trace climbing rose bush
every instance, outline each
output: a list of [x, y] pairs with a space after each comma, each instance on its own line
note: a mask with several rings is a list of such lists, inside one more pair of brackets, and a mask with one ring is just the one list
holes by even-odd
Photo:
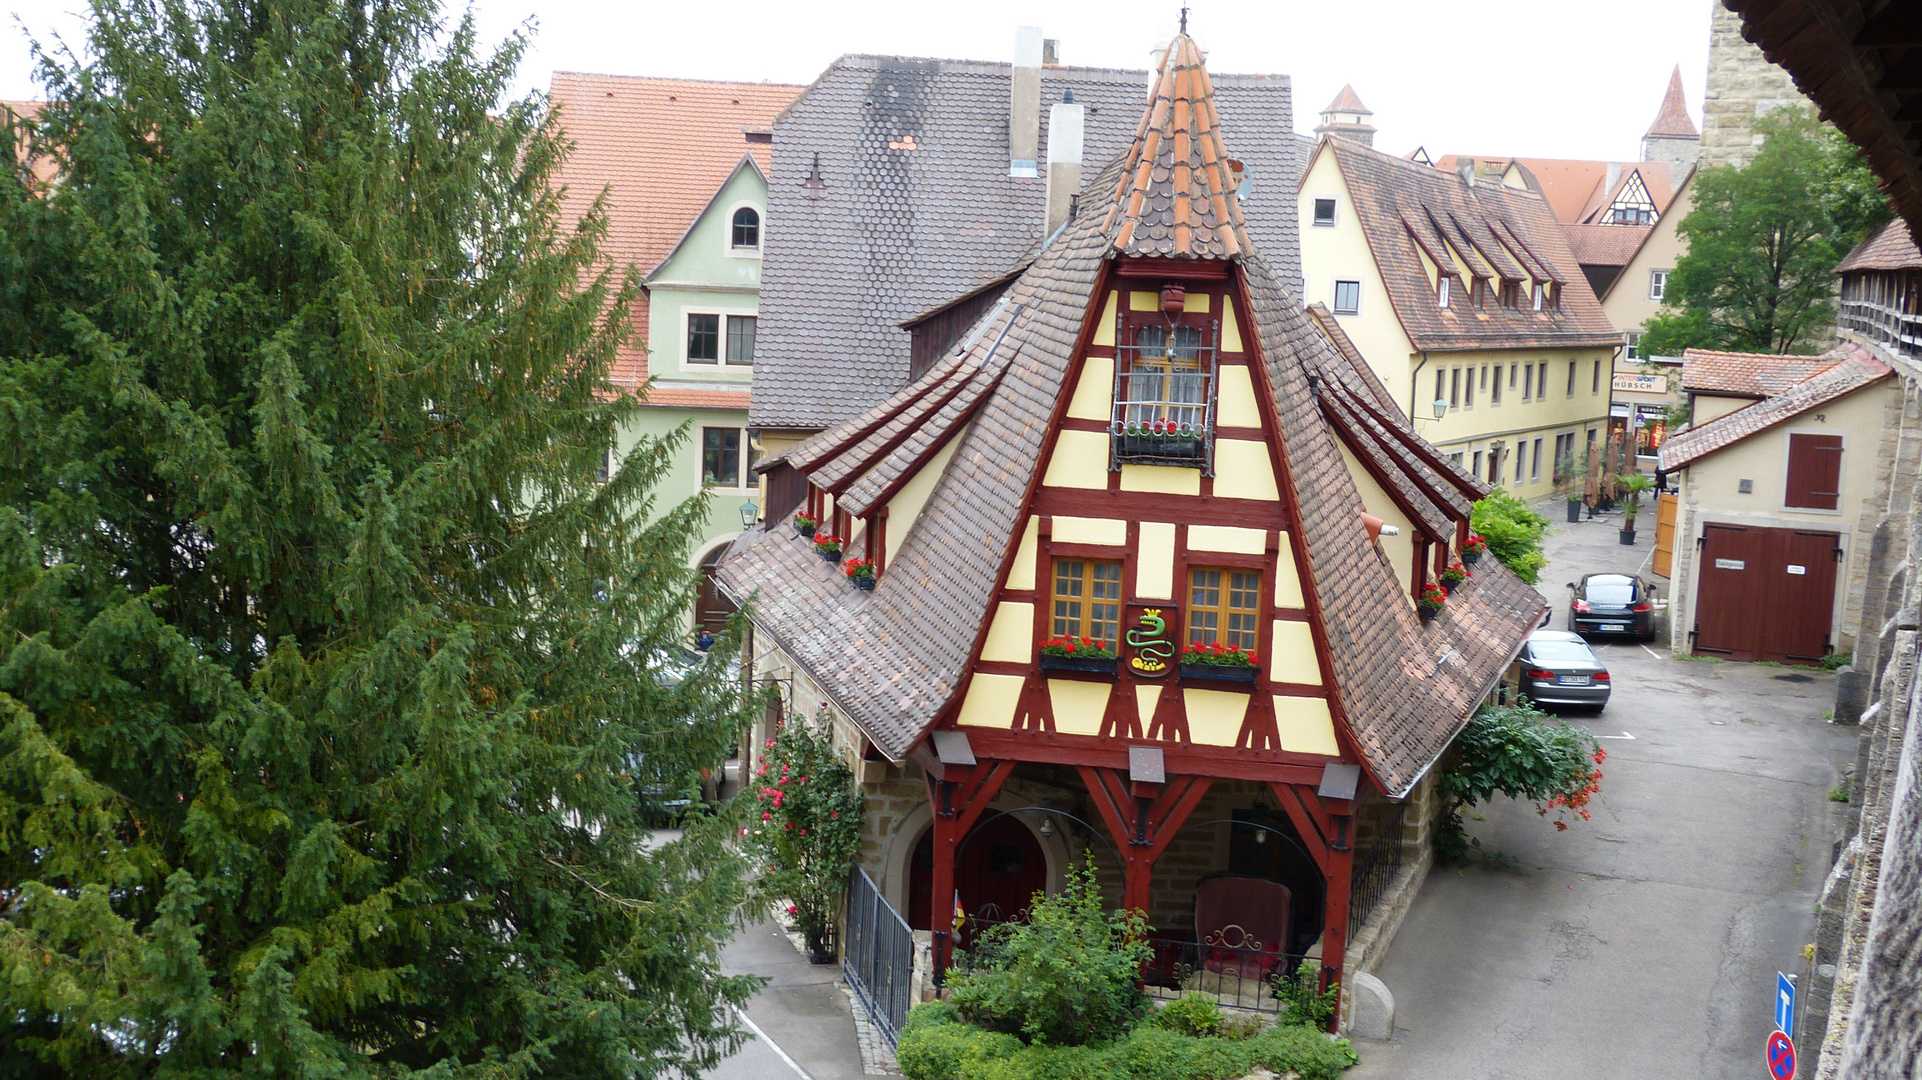
[[760, 868], [759, 883], [767, 896], [789, 900], [788, 913], [799, 921], [811, 945], [821, 945], [835, 914], [858, 849], [863, 803], [851, 769], [832, 743], [830, 722], [824, 710], [812, 720], [797, 717], [789, 721], [775, 738], [767, 740], [751, 788], [753, 800], [742, 833]]

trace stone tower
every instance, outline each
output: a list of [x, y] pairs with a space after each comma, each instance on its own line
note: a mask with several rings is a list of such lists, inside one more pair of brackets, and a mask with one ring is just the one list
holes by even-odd
[[1677, 64], [1655, 120], [1642, 139], [1641, 160], [1668, 163], [1687, 166], [1695, 164], [1701, 155], [1701, 138], [1689, 116], [1683, 90], [1679, 65]]
[[1786, 105], [1807, 105], [1787, 72], [1766, 59], [1760, 49], [1743, 38], [1740, 17], [1717, 0], [1712, 6], [1711, 42], [1700, 156], [1701, 166], [1745, 165], [1753, 155], [1760, 138], [1753, 130], [1755, 119], [1769, 111]]
[[1321, 123], [1313, 130], [1316, 136], [1328, 135], [1351, 140], [1371, 148], [1376, 129], [1367, 122], [1372, 113], [1361, 101], [1351, 85], [1345, 84], [1334, 100], [1320, 112]]

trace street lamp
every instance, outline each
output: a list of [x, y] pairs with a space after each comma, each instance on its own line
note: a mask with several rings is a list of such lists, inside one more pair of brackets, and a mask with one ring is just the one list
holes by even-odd
[[754, 501], [750, 500], [745, 502], [738, 508], [742, 524], [744, 529], [750, 529], [756, 524], [759, 514], [759, 507]]

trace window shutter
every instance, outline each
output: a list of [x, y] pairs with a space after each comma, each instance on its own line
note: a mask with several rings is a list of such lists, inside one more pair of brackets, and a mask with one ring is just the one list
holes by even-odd
[[1843, 439], [1841, 435], [1815, 434], [1791, 434], [1785, 498], [1785, 505], [1792, 507], [1831, 510], [1838, 509]]

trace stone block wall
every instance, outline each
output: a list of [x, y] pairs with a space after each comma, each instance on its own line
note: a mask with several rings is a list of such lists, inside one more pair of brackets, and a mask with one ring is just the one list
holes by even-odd
[[1701, 166], [1744, 165], [1752, 158], [1761, 138], [1753, 132], [1756, 119], [1777, 107], [1808, 104], [1786, 71], [1768, 61], [1759, 49], [1742, 37], [1740, 17], [1718, 2], [1713, 5], [1710, 51], [1700, 158]]

